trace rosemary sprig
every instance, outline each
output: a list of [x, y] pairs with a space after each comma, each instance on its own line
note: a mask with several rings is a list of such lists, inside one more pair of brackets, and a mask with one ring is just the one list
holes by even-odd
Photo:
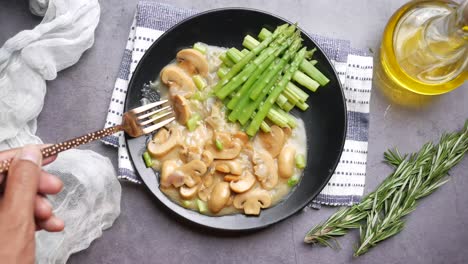
[[[431, 143], [426, 143], [418, 153], [402, 156], [397, 150], [384, 152], [384, 158], [387, 163], [395, 167], [395, 171], [380, 184], [377, 190], [369, 194], [358, 204], [340, 210], [323, 223], [311, 229], [304, 238], [304, 242], [323, 245], [335, 248], [339, 247], [334, 239], [339, 236], [343, 236], [351, 229], [360, 228], [360, 243], [355, 252], [355, 256], [362, 255], [378, 243], [400, 232], [404, 227], [403, 217], [411, 212], [416, 208], [417, 200], [429, 195], [442, 185], [447, 182], [448, 171], [460, 162], [468, 150], [468, 120], [462, 131], [441, 136], [438, 146]], [[331, 238], [334, 243], [330, 243]]]

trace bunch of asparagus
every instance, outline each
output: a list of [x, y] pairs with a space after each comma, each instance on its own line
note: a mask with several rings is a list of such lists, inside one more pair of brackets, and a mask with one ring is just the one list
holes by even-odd
[[214, 88], [215, 95], [222, 100], [230, 111], [228, 118], [231, 122], [238, 122], [245, 128], [247, 135], [254, 136], [260, 128], [266, 132], [270, 131], [269, 123], [274, 123], [281, 127], [296, 127], [296, 120], [289, 113], [295, 106], [304, 111], [309, 107], [306, 102], [309, 95], [300, 88], [295, 83], [314, 92], [320, 87], [327, 84], [330, 80], [325, 76], [314, 66], [317, 62], [313, 60], [309, 61], [316, 49], [308, 50], [302, 46], [302, 39], [299, 31], [295, 25], [284, 24], [278, 27], [272, 33], [263, 27], [258, 36], [259, 40], [249, 35], [244, 38], [243, 45], [246, 48], [241, 51], [233, 47], [219, 57], [224, 62], [218, 72], [220, 80]]

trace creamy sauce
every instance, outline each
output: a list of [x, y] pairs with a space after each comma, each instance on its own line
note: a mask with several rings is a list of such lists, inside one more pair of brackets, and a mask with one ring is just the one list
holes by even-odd
[[[162, 157], [153, 158], [154, 169], [160, 171], [164, 162], [168, 160], [175, 160], [180, 167], [187, 162], [187, 150], [199, 148], [200, 152], [207, 148], [208, 145], [213, 144], [213, 139], [215, 131], [228, 132], [234, 134], [241, 131], [240, 126], [236, 123], [227, 122], [225, 108], [220, 100], [215, 97], [208, 97], [212, 88], [219, 80], [216, 73], [221, 63], [218, 57], [225, 49], [212, 46], [208, 46], [206, 55], [208, 59], [209, 73], [206, 79], [208, 85], [204, 90], [200, 91], [202, 96], [209, 98], [201, 101], [192, 99], [187, 99], [192, 113], [198, 113], [202, 117], [197, 128], [192, 132], [188, 130], [186, 126], [176, 122], [171, 123], [167, 128], [178, 130], [181, 136], [180, 144]], [[253, 152], [262, 150], [266, 151], [257, 135], [249, 140], [242, 148], [239, 155], [235, 160], [242, 165], [242, 169], [250, 171], [255, 176], [254, 165], [252, 161]], [[291, 146], [296, 150], [296, 154], [301, 154], [306, 156], [306, 136], [304, 124], [300, 118], [297, 118], [297, 127], [293, 129], [291, 135], [285, 142], [284, 146]], [[198, 211], [197, 199], [201, 199], [199, 194], [192, 199], [186, 200], [182, 199], [178, 188], [172, 186], [166, 187], [161, 186], [161, 190], [173, 201], [187, 208]], [[278, 182], [276, 186], [268, 192], [271, 197], [271, 207], [284, 199], [291, 190], [287, 179], [278, 176]], [[215, 214], [208, 210], [202, 213], [210, 215], [222, 215], [239, 213], [243, 213], [244, 209], [237, 209], [233, 206], [232, 202], [236, 194], [231, 191], [231, 196], [227, 204], [222, 210]], [[209, 166], [207, 172], [202, 178], [202, 182], [208, 181], [208, 177], [212, 177], [213, 184], [209, 185], [213, 188], [215, 182], [223, 182], [225, 174], [214, 170], [214, 164], [220, 160], [215, 160], [213, 164]], [[169, 98], [168, 88], [157, 80], [152, 86], [156, 86], [162, 98]], [[294, 177], [301, 177], [303, 170], [294, 167]], [[251, 189], [258, 188], [263, 188], [257, 179]], [[277, 158], [274, 158], [275, 166], [278, 166], [277, 162]], [[199, 190], [203, 188], [209, 188], [202, 184]]]

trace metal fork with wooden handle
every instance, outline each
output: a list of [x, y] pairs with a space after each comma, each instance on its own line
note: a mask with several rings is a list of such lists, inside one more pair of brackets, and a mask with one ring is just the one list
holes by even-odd
[[[123, 131], [132, 137], [138, 137], [152, 132], [163, 127], [175, 120], [175, 116], [170, 105], [166, 106], [162, 105], [168, 102], [168, 100], [162, 100], [157, 102], [152, 103], [130, 110], [123, 114], [122, 124], [111, 127], [90, 133], [83, 136], [72, 139], [46, 147], [41, 150], [44, 159], [45, 158], [55, 155], [60, 152], [70, 149], [113, 134], [120, 131]], [[0, 173], [8, 171], [12, 159], [0, 161]]]

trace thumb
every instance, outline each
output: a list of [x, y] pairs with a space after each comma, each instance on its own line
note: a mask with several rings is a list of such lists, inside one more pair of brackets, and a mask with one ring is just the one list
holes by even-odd
[[41, 169], [40, 165], [42, 162], [42, 155], [40, 150], [37, 146], [29, 145], [19, 150], [13, 160], [8, 173], [4, 195], [4, 206], [6, 206], [24, 213], [33, 215], [36, 195], [38, 190], [38, 186]]

